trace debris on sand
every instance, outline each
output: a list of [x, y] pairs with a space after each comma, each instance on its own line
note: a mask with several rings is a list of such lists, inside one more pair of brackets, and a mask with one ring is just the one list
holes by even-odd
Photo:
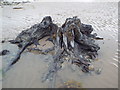
[[4, 50], [0, 52], [0, 56], [6, 55], [10, 53], [10, 51], [8, 50]]
[[[49, 66], [48, 71], [44, 76], [43, 78], [43, 82], [47, 80], [48, 79], [52, 80], [57, 72], [62, 66], [62, 65], [66, 60], [72, 64], [74, 64], [78, 66], [83, 72], [88, 73], [92, 71], [94, 71], [94, 66], [91, 65], [91, 62], [95, 60], [97, 58], [98, 54], [97, 52], [100, 48], [95, 42], [96, 38], [97, 40], [101, 40], [104, 38], [97, 37], [97, 34], [95, 33], [92, 34], [93, 29], [91, 25], [89, 25], [81, 23], [81, 20], [77, 17], [76, 16], [72, 18], [67, 18], [64, 24], [60, 27], [59, 27], [55, 24], [52, 22], [52, 18], [49, 16], [47, 16], [43, 18], [43, 20], [39, 23], [34, 25], [30, 28], [21, 32], [15, 39], [16, 40], [12, 40], [8, 41], [11, 42], [13, 44], [17, 44], [20, 49], [20, 50], [15, 58], [14, 57], [12, 61], [8, 67], [8, 68], [14, 64], [19, 60], [21, 54], [29, 45], [34, 44], [36, 47], [34, 50], [36, 50], [41, 51], [41, 52], [46, 54], [50, 51], [54, 50], [53, 61], [54, 62], [51, 62]], [[39, 45], [41, 44], [37, 41], [47, 36], [49, 36], [49, 38], [47, 40], [52, 42], [54, 44], [54, 48], [53, 46], [51, 50], [50, 48], [47, 50], [41, 50], [37, 48], [38, 44]]]
[[32, 44], [35, 44], [36, 46], [39, 45], [38, 40], [39, 40], [47, 36], [52, 36], [52, 34], [53, 34], [57, 31], [58, 27], [57, 25], [52, 22], [52, 18], [49, 16], [45, 16], [47, 17], [44, 17], [42, 21], [39, 23], [34, 25], [30, 28], [21, 32], [15, 39], [16, 40], [9, 40], [9, 42], [13, 44], [17, 44], [20, 49], [17, 53], [16, 57], [12, 58], [11, 63], [9, 63], [7, 70], [6, 68], [4, 72], [7, 72], [5, 71], [9, 70], [10, 66], [11, 66], [16, 63], [19, 59], [22, 53], [26, 48]]
[[5, 43], [5, 40], [2, 40], [1, 43]]
[[65, 82], [60, 86], [57, 88], [82, 88], [82, 84], [78, 82], [73, 80], [68, 80], [70, 81]]
[[23, 7], [13, 7], [13, 9], [23, 9]]

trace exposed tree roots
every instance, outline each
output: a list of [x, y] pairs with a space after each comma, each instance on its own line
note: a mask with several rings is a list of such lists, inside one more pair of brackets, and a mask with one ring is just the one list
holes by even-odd
[[[91, 61], [96, 59], [98, 54], [97, 52], [100, 48], [95, 42], [96, 38], [97, 40], [101, 40], [104, 38], [97, 37], [97, 35], [96, 33], [92, 34], [93, 29], [91, 25], [88, 25], [81, 23], [80, 19], [76, 17], [71, 18], [67, 18], [64, 24], [60, 27], [53, 23], [51, 18], [52, 17], [48, 16], [44, 18], [43, 18], [42, 22], [38, 24], [36, 24], [30, 28], [21, 32], [16, 38], [15, 40], [10, 40], [11, 43], [15, 44], [17, 43], [20, 48], [20, 50], [17, 55], [9, 66], [9, 67], [16, 63], [19, 59], [21, 54], [28, 46], [32, 44], [39, 45], [38, 40], [42, 39], [44, 37], [49, 36], [51, 37], [47, 40], [51, 41], [54, 45], [54, 47], [46, 50], [34, 49], [35, 50], [37, 50], [43, 53], [43, 54], [47, 54], [49, 51], [53, 50], [55, 51], [55, 55], [53, 55], [53, 59], [54, 59], [49, 68], [48, 72], [45, 76], [43, 80], [44, 81], [53, 77], [56, 72], [62, 67], [62, 63], [66, 60], [70, 61], [71, 63], [76, 65], [81, 68], [83, 72], [91, 72], [89, 71], [94, 70], [91, 66]], [[30, 49], [28, 50], [33, 50], [33, 49], [28, 48]]]

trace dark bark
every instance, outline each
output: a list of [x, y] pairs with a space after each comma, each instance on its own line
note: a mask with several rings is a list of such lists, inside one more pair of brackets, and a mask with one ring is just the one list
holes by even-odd
[[43, 81], [45, 81], [47, 79], [53, 78], [54, 74], [59, 70], [64, 62], [65, 58], [68, 58], [68, 61], [71, 61], [73, 65], [74, 64], [82, 68], [82, 71], [86, 72], [90, 72], [89, 67], [91, 63], [90, 59], [94, 60], [97, 56], [98, 54], [97, 52], [100, 48], [95, 42], [96, 39], [102, 39], [104, 38], [99, 38], [96, 33], [92, 34], [93, 29], [91, 25], [88, 25], [81, 23], [80, 19], [76, 17], [71, 18], [67, 18], [64, 24], [59, 29], [57, 25], [53, 23], [51, 17], [48, 16], [43, 19], [41, 23], [37, 24], [36, 24], [29, 29], [26, 30], [21, 32], [16, 38], [15, 40], [11, 40], [10, 42], [14, 44], [17, 43], [19, 44], [17, 45], [21, 48], [17, 55], [9, 66], [9, 67], [14, 64], [19, 60], [21, 54], [26, 48], [28, 46], [32, 44], [38, 45], [38, 40], [39, 40], [46, 36], [50, 36], [49, 40], [53, 42], [54, 46], [53, 48], [46, 50], [35, 49], [33, 50], [37, 50], [46, 54], [50, 51], [53, 50], [55, 50], [55, 55], [53, 55], [53, 62], [51, 62], [50, 66], [47, 73], [44, 77]]
[[[17, 42], [19, 49], [20, 47], [20, 52], [19, 50], [15, 58], [14, 57], [12, 61], [9, 65], [8, 68], [13, 65], [19, 60], [22, 53], [29, 45], [33, 44], [37, 45], [38, 44], [38, 40], [42, 39], [44, 37], [48, 36], [52, 36], [53, 33], [51, 33], [57, 31], [58, 27], [57, 25], [53, 23], [51, 17], [50, 16], [44, 17], [42, 21], [40, 21], [42, 22], [34, 25], [30, 28], [21, 32], [15, 39], [16, 40], [10, 40], [9, 42], [13, 43], [11, 44], [16, 44]], [[6, 70], [8, 70], [7, 68]]]

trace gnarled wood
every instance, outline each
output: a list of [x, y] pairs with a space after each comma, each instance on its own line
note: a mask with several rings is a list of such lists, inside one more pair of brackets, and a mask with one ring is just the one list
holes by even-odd
[[42, 22], [34, 25], [30, 28], [21, 32], [15, 39], [16, 40], [10, 40], [9, 42], [13, 43], [11, 44], [16, 44], [17, 42], [18, 46], [19, 48], [20, 46], [20, 51], [18, 51], [17, 56], [10, 61], [13, 61], [9, 64], [7, 69], [4, 70], [7, 71], [10, 67], [11, 66], [16, 63], [19, 59], [22, 53], [29, 45], [34, 44], [37, 46], [38, 44], [38, 40], [39, 40], [46, 36], [50, 36], [54, 33], [51, 32], [56, 32], [58, 28], [58, 26], [52, 22], [52, 18], [49, 16], [45, 16], [47, 17], [44, 17], [42, 21], [40, 21]]
[[48, 17], [43, 18], [42, 22], [38, 24], [36, 24], [30, 28], [26, 30], [21, 32], [16, 38], [16, 39], [9, 42], [14, 43], [18, 43], [18, 46], [21, 48], [17, 55], [13, 60], [13, 61], [9, 66], [9, 67], [14, 64], [19, 60], [21, 54], [25, 49], [28, 46], [34, 43], [37, 47], [38, 43], [38, 39], [39, 40], [46, 36], [50, 36], [49, 40], [53, 42], [54, 46], [53, 48], [46, 51], [47, 50], [33, 49], [36, 50], [41, 51], [41, 52], [46, 54], [47, 53], [51, 50], [53, 50], [55, 51], [55, 55], [53, 55], [53, 61], [50, 65], [47, 74], [43, 77], [43, 81], [53, 78], [54, 74], [62, 67], [62, 62], [63, 64], [65, 60], [71, 61], [71, 63], [81, 67], [83, 72], [89, 72], [91, 71], [90, 67], [91, 63], [91, 59], [92, 60], [96, 59], [98, 54], [97, 52], [100, 48], [95, 42], [96, 39], [103, 39], [96, 36], [98, 35], [96, 33], [92, 34], [91, 34], [93, 30], [92, 26], [90, 25], [83, 24], [79, 18], [75, 17], [71, 18], [67, 18], [65, 22], [62, 26], [58, 28], [58, 26], [52, 22], [52, 20], [50, 16], [46, 16]]

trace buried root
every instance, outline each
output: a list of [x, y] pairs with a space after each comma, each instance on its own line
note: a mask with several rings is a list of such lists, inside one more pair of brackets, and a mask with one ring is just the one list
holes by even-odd
[[[93, 29], [91, 25], [89, 25], [81, 23], [81, 20], [77, 17], [76, 16], [72, 18], [67, 18], [64, 24], [60, 27], [59, 27], [55, 24], [52, 22], [52, 18], [49, 16], [47, 16], [43, 18], [43, 20], [39, 23], [34, 25], [30, 28], [21, 32], [15, 39], [16, 40], [10, 40], [9, 42], [13, 44], [17, 44], [20, 49], [20, 50], [17, 55], [8, 66], [8, 68], [9, 68], [16, 63], [19, 59], [21, 54], [26, 48], [30, 51], [31, 50], [36, 50], [40, 52], [42, 52], [42, 54], [48, 54], [49, 52], [54, 50], [53, 60], [54, 61], [50, 63], [48, 71], [43, 78], [43, 82], [49, 79], [53, 80], [52, 79], [57, 71], [62, 67], [62, 62], [63, 64], [66, 60], [71, 62], [71, 64], [74, 64], [81, 68], [82, 71], [86, 73], [88, 73], [92, 71], [94, 71], [94, 67], [91, 64], [91, 62], [95, 60], [97, 58], [98, 54], [99, 53], [97, 53], [100, 48], [96, 43], [95, 40], [103, 40], [103, 38], [97, 37], [97, 34], [95, 33], [92, 34]], [[39, 45], [38, 41], [46, 36], [50, 36], [49, 37], [47, 40], [52, 42], [54, 45], [55, 46], [46, 50], [37, 49], [33, 48], [27, 48], [32, 44], [34, 44], [37, 48], [37, 45]], [[8, 70], [7, 68], [6, 71]]]

